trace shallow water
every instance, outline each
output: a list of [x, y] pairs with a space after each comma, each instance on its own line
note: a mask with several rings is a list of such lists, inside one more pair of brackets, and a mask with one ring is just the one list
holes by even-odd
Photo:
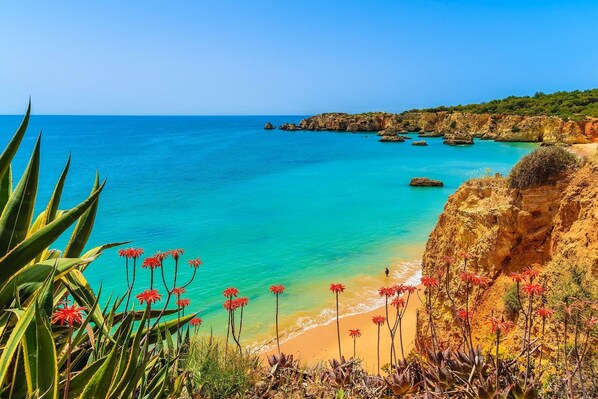
[[[531, 144], [478, 141], [470, 147], [446, 147], [439, 138], [427, 138], [428, 147], [416, 147], [406, 143], [379, 143], [376, 134], [263, 131], [264, 123], [298, 122], [302, 117], [261, 116], [207, 117], [32, 116], [27, 136], [14, 163], [16, 177], [22, 172], [38, 131], [43, 128], [41, 175], [38, 212], [45, 206], [70, 150], [74, 156], [61, 208], [72, 206], [88, 194], [97, 168], [108, 180], [91, 240], [92, 245], [134, 239], [134, 245], [145, 248], [146, 253], [175, 248], [185, 248], [185, 258], [200, 256], [205, 263], [188, 292], [192, 311], [201, 311], [205, 328], [221, 334], [226, 329], [221, 292], [226, 286], [236, 286], [251, 300], [244, 317], [245, 340], [255, 340], [272, 331], [274, 300], [267, 287], [282, 283], [288, 288], [281, 301], [282, 324], [289, 330], [324, 320], [334, 298], [328, 291], [329, 282], [346, 282], [348, 286], [343, 312], [358, 311], [387, 265], [395, 273], [418, 268], [407, 262], [417, 261], [448, 196], [465, 180], [495, 172], [506, 173], [520, 157], [535, 147]], [[113, 249], [92, 264], [85, 274], [94, 286], [101, 286], [106, 296], [113, 291], [121, 294], [126, 287], [123, 263]], [[0, 134], [5, 143], [17, 127], [21, 117], [0, 116]], [[427, 177], [444, 181], [444, 188], [412, 188], [407, 185], [412, 177]], [[148, 275], [142, 271], [137, 292], [147, 287]]]

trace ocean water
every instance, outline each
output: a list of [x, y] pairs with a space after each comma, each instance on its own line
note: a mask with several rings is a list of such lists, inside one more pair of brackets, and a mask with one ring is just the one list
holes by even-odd
[[[274, 300], [267, 288], [272, 284], [285, 284], [288, 290], [281, 299], [281, 323], [287, 333], [324, 321], [331, 316], [333, 297], [328, 291], [329, 282], [343, 282], [348, 286], [341, 308], [344, 313], [357, 312], [375, 304], [374, 288], [383, 282], [383, 269], [389, 267], [396, 279], [416, 279], [418, 263], [425, 243], [448, 197], [465, 180], [492, 172], [507, 173], [520, 157], [535, 148], [533, 144], [478, 141], [470, 147], [446, 147], [439, 138], [427, 138], [428, 147], [416, 147], [406, 143], [379, 143], [376, 134], [263, 131], [264, 123], [299, 122], [299, 116], [179, 117], [91, 116], [34, 116], [13, 167], [16, 178], [22, 172], [38, 133], [42, 130], [42, 171], [36, 214], [44, 208], [70, 151], [73, 158], [61, 209], [69, 208], [89, 194], [96, 170], [108, 179], [89, 246], [128, 240], [148, 253], [183, 247], [186, 259], [200, 256], [205, 264], [188, 290], [192, 311], [199, 311], [207, 331], [211, 326], [216, 334], [226, 333], [226, 316], [222, 308], [222, 289], [234, 285], [251, 301], [244, 314], [244, 341], [261, 342], [273, 332]], [[86, 270], [87, 279], [105, 294], [125, 292], [124, 263], [111, 249]], [[20, 122], [19, 116], [0, 116], [0, 138], [6, 143]], [[414, 188], [407, 186], [412, 177], [426, 177], [443, 180], [444, 188]], [[142, 271], [135, 292], [148, 288], [148, 273]], [[182, 266], [184, 276], [191, 275], [187, 265]]]

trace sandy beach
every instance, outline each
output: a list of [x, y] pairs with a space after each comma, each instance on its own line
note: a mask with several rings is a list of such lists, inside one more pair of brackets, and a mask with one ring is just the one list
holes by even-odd
[[575, 144], [570, 147], [571, 151], [577, 154], [582, 155], [587, 157], [596, 156], [597, 153], [598, 155], [598, 143], [590, 143], [588, 144]]
[[[294, 355], [296, 359], [300, 360], [301, 364], [313, 366], [333, 358], [338, 358], [338, 351], [336, 321], [309, 329], [304, 332], [281, 343], [281, 352]], [[344, 356], [348, 358], [353, 355], [353, 339], [349, 337], [349, 329], [361, 329], [362, 336], [357, 338], [356, 349], [356, 356], [362, 360], [362, 366], [370, 372], [377, 372], [377, 332], [378, 328], [372, 321], [372, 317], [379, 315], [385, 316], [385, 308], [383, 307], [362, 314], [352, 315], [340, 318], [341, 346]], [[405, 356], [412, 349], [414, 340], [417, 309], [422, 305], [416, 294], [412, 294], [403, 319], [403, 333]], [[390, 351], [390, 338], [388, 328], [385, 323], [380, 330], [380, 358], [381, 366], [389, 363]], [[264, 361], [267, 355], [277, 354], [276, 345], [263, 353]], [[396, 348], [400, 358], [400, 347], [397, 330], [397, 336], [395, 340]], [[391, 316], [391, 322], [395, 317]]]

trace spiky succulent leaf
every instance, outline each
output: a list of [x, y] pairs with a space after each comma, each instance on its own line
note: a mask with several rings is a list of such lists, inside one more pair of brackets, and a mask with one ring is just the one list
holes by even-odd
[[30, 160], [22, 177], [14, 191], [11, 195], [0, 217], [0, 257], [2, 257], [19, 244], [26, 239], [32, 220], [38, 184], [40, 156], [40, 137], [38, 137]]

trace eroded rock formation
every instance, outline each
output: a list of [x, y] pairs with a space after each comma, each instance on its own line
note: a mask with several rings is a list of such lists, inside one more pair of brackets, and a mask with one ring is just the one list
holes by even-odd
[[395, 131], [423, 131], [429, 136], [451, 135], [457, 132], [479, 138], [506, 141], [543, 142], [547, 144], [562, 143], [568, 144], [598, 142], [598, 119], [588, 119], [580, 121], [567, 120], [554, 116], [527, 116], [488, 114], [472, 114], [456, 112], [406, 112], [401, 114], [379, 113], [369, 113], [363, 114], [329, 113], [312, 116], [301, 121], [300, 128], [307, 130], [326, 130], [354, 132], [359, 131], [367, 131], [371, 132], [389, 129]]
[[[422, 265], [424, 274], [433, 275], [445, 271], [446, 263], [444, 256], [451, 256], [456, 260], [449, 270], [449, 281], [453, 284], [458, 284], [464, 252], [472, 255], [467, 269], [492, 278], [492, 283], [475, 297], [473, 302], [473, 329], [476, 342], [483, 342], [490, 335], [487, 320], [492, 315], [505, 314], [503, 297], [512, 283], [508, 276], [510, 272], [520, 272], [527, 267], [541, 268], [548, 282], [559, 281], [562, 269], [573, 266], [580, 267], [589, 272], [595, 280], [598, 276], [598, 163], [594, 161], [552, 184], [520, 191], [509, 188], [507, 178], [487, 178], [470, 180], [462, 185], [449, 199], [427, 243]], [[459, 342], [459, 334], [452, 317], [448, 301], [441, 293], [436, 315], [438, 334], [444, 341]]]

